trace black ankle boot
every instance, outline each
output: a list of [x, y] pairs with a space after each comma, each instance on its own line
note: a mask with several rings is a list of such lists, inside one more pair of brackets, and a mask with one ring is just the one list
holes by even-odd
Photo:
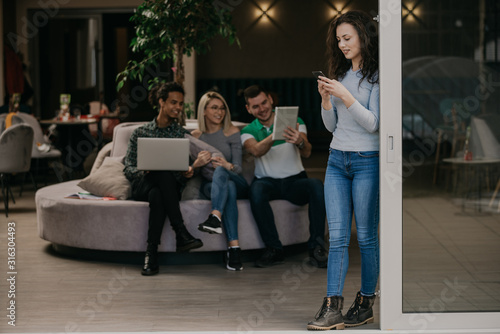
[[333, 296], [331, 297], [325, 297], [322, 305], [315, 317], [315, 320], [309, 322], [307, 328], [309, 330], [329, 330], [334, 329], [341, 330], [345, 328], [341, 311], [343, 307], [343, 296]]
[[364, 296], [359, 292], [358, 292], [354, 302], [344, 317], [344, 322], [346, 327], [352, 327], [374, 322], [373, 312], [372, 308], [376, 297], [375, 295], [371, 296]]
[[141, 274], [144, 275], [149, 276], [157, 274], [159, 271], [158, 258], [158, 254], [157, 250], [158, 246], [157, 244], [148, 244], [148, 245], [145, 256], [145, 260], [143, 268]]
[[187, 230], [184, 224], [173, 227], [176, 234], [176, 252], [186, 252], [190, 250], [202, 247], [203, 245], [202, 241], [193, 237]]

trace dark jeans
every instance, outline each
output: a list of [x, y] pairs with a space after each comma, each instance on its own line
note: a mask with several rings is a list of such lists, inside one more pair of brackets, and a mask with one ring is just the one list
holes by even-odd
[[326, 212], [325, 212], [324, 189], [322, 181], [316, 179], [308, 178], [305, 171], [302, 173], [282, 179], [276, 179], [267, 177], [263, 178], [255, 178], [251, 184], [249, 196], [251, 205], [252, 212], [258, 226], [260, 234], [266, 246], [281, 250], [282, 246], [275, 224], [273, 212], [271, 207], [269, 201], [277, 199], [284, 199], [296, 205], [304, 205], [309, 203], [310, 237], [308, 241], [308, 247], [313, 248], [317, 245], [324, 246], [325, 224]]
[[153, 244], [160, 244], [161, 236], [167, 215], [173, 228], [183, 224], [183, 220], [179, 205], [181, 184], [177, 181], [173, 172], [167, 171], [156, 171], [145, 174], [143, 178], [132, 182], [132, 196], [134, 200], [143, 201], [148, 201], [150, 209], [148, 236], [147, 242]]

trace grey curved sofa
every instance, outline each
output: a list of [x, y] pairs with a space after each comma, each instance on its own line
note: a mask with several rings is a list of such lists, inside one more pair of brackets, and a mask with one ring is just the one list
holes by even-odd
[[[39, 237], [58, 245], [97, 250], [145, 252], [147, 236], [149, 211], [148, 203], [131, 200], [122, 200], [106, 201], [69, 199], [64, 197], [83, 190], [77, 186], [79, 179], [45, 187], [38, 190], [35, 197]], [[195, 236], [203, 240], [203, 247], [193, 251], [197, 252], [226, 250], [227, 246], [225, 235], [208, 234], [198, 231], [197, 226], [206, 219], [211, 209], [210, 201], [193, 197], [198, 193], [199, 182], [193, 180], [188, 183], [180, 205], [187, 229]], [[297, 206], [285, 200], [271, 201], [280, 238], [284, 246], [308, 242], [309, 234], [308, 206]], [[239, 219], [238, 223], [240, 244], [243, 250], [265, 248], [252, 215], [249, 200], [238, 200]], [[95, 162], [91, 173], [97, 170], [106, 156], [118, 159], [125, 155], [129, 138], [133, 130], [144, 123], [123, 123], [115, 127], [113, 141], [101, 149]], [[175, 236], [167, 219], [162, 236], [159, 252], [175, 252]], [[249, 180], [253, 175], [253, 159], [245, 158], [243, 164], [245, 177]]]

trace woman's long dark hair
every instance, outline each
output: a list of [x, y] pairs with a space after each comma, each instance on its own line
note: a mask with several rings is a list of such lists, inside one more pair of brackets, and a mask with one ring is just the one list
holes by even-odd
[[377, 27], [371, 16], [364, 12], [360, 11], [350, 11], [333, 19], [330, 24], [327, 39], [327, 48], [328, 70], [329, 76], [337, 80], [342, 79], [353, 64], [350, 59], [346, 59], [339, 47], [336, 34], [338, 26], [344, 23], [352, 25], [356, 30], [359, 36], [362, 61], [360, 65], [362, 77], [361, 81], [365, 79], [370, 83], [373, 84], [378, 82], [378, 51], [379, 53], [378, 42]]

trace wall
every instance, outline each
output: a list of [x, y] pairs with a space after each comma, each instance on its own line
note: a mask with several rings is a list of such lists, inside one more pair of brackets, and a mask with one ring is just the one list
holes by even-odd
[[[317, 85], [311, 71], [318, 70], [327, 71], [325, 52], [326, 38], [330, 22], [338, 13], [360, 8], [376, 17], [379, 0], [312, 0], [308, 1], [298, 0], [275, 0], [271, 1], [259, 0], [220, 0], [219, 3], [237, 4], [230, 9], [241, 45], [240, 49], [236, 44], [230, 45], [228, 41], [222, 38], [215, 39], [211, 44], [211, 50], [206, 54], [197, 56], [197, 79], [198, 99], [205, 90], [216, 89], [227, 99], [233, 120], [248, 122], [253, 120], [246, 110], [242, 90], [252, 84], [259, 83], [273, 92], [279, 105], [299, 105], [299, 115], [307, 125], [309, 137], [318, 148], [322, 141], [327, 145], [331, 139], [331, 134], [324, 128], [320, 113], [320, 99], [317, 89]], [[267, 15], [262, 15], [264, 9]]]
[[[227, 40], [220, 38], [216, 39], [211, 45], [211, 51], [205, 55], [199, 55], [197, 62], [197, 79], [220, 78], [259, 78], [312, 77], [311, 70], [326, 70], [325, 57], [325, 42], [329, 22], [339, 12], [332, 8], [339, 10], [360, 9], [375, 12], [378, 6], [378, 0], [370, 0], [336, 1], [334, 6], [333, 1], [317, 0], [306, 1], [300, 0], [255, 1], [244, 0], [240, 1], [221, 1], [228, 3], [241, 3], [232, 8], [233, 22], [237, 29], [239, 38], [241, 42], [241, 49], [235, 44], [230, 46]], [[263, 12], [257, 8], [267, 9], [272, 2], [276, 3], [268, 11], [268, 17], [264, 16], [260, 17]], [[344, 8], [347, 2], [349, 7]]]

